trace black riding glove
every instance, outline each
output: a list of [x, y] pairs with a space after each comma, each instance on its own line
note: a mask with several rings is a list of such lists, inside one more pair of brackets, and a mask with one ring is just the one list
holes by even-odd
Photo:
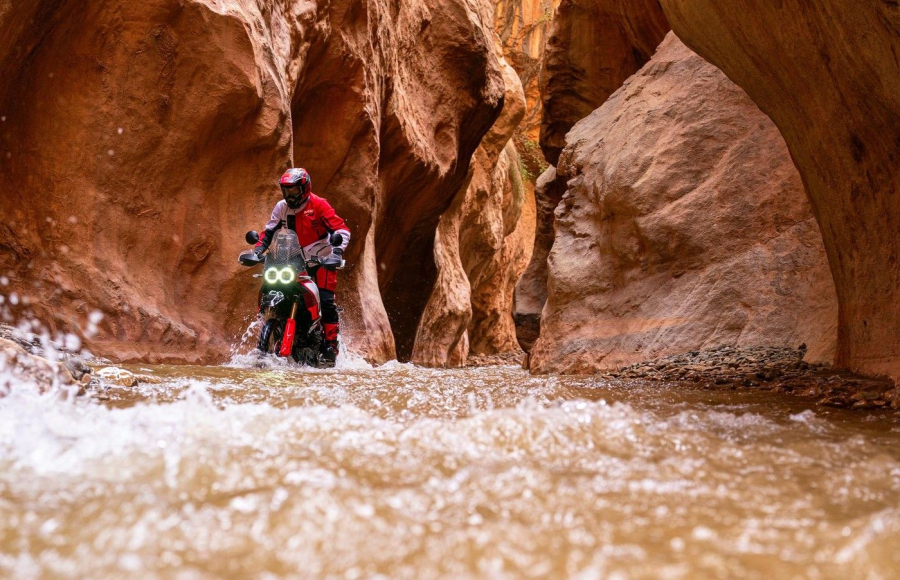
[[263, 254], [266, 250], [263, 246], [257, 246], [259, 247], [255, 247], [253, 251], [258, 258], [261, 258]]
[[339, 247], [333, 247], [332, 249], [332, 253], [340, 257], [343, 253], [343, 249]]

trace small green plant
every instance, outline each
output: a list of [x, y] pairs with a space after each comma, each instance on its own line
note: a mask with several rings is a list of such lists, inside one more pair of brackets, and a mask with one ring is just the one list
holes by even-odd
[[514, 141], [519, 155], [520, 172], [524, 180], [535, 184], [538, 178], [549, 166], [543, 157], [543, 153], [538, 143], [523, 133], [515, 135]]
[[533, 175], [526, 164], [523, 156], [520, 155], [518, 159], [519, 171], [521, 175], [523, 180], [528, 182], [535, 183], [537, 176]]

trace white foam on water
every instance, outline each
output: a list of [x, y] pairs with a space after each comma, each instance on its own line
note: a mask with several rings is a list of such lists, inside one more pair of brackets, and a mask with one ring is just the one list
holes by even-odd
[[813, 432], [819, 434], [824, 434], [828, 432], [828, 422], [824, 419], [820, 417], [811, 409], [807, 409], [801, 412], [792, 414], [788, 417], [790, 421], [804, 425]]
[[[627, 402], [561, 398], [567, 377], [536, 378], [512, 369], [427, 370], [394, 362], [375, 368], [307, 372], [277, 358], [258, 373], [238, 359], [225, 379], [176, 378], [145, 386], [149, 391], [178, 388], [174, 401], [115, 408], [85, 398], [68, 402], [14, 381], [0, 408], [0, 576], [138, 579], [174, 577], [361, 578], [610, 578], [803, 577], [810, 570], [824, 579], [882, 577], [898, 548], [900, 514], [884, 505], [900, 498], [900, 461], [860, 434], [846, 448], [821, 440], [801, 421], [786, 421], [787, 414], [723, 410], [697, 403], [667, 415], [635, 398]], [[306, 399], [275, 405], [280, 387], [255, 387], [242, 381], [266, 383], [272, 375], [289, 384], [300, 374]], [[231, 401], [220, 393], [245, 387], [255, 399]], [[839, 511], [851, 501], [855, 516]], [[849, 488], [846, 497], [839, 497], [837, 485]]]
[[254, 350], [246, 354], [234, 354], [228, 362], [222, 366], [232, 368], [276, 370], [294, 370], [303, 368], [291, 359], [277, 356], [273, 354], [263, 354], [258, 351]]
[[372, 370], [373, 366], [367, 362], [363, 356], [356, 352], [349, 350], [346, 341], [342, 340], [340, 342], [339, 354], [336, 361], [335, 369], [339, 371], [346, 370]]
[[[321, 370], [302, 366], [287, 358], [278, 357], [274, 355], [263, 355], [255, 349], [256, 339], [262, 327], [262, 320], [254, 315], [242, 336], [232, 348], [232, 355], [230, 359], [224, 366], [232, 368], [279, 369], [303, 369], [311, 371]], [[345, 341], [341, 339], [339, 355], [333, 370], [339, 371], [354, 370], [372, 370], [372, 366], [367, 362], [363, 356], [349, 349]], [[249, 352], [239, 352], [249, 348]]]

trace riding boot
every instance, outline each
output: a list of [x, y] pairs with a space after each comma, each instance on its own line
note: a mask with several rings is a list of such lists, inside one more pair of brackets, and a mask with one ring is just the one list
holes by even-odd
[[323, 355], [327, 362], [335, 362], [339, 352], [339, 342], [338, 337], [339, 329], [339, 325], [335, 323], [324, 323], [324, 331], [325, 339], [323, 347]]
[[331, 362], [336, 362], [336, 359], [339, 353], [339, 345], [338, 341], [327, 341], [323, 350], [323, 356], [326, 361]]

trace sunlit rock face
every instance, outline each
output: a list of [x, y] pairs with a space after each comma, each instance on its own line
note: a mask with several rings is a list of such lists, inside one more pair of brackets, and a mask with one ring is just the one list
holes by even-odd
[[511, 139], [525, 114], [526, 102], [521, 83], [515, 71], [503, 61], [506, 91], [503, 112], [474, 155], [469, 178], [455, 198], [450, 208], [441, 218], [436, 237], [434, 255], [438, 276], [418, 328], [411, 360], [419, 364], [444, 367], [462, 365], [470, 354], [499, 354], [519, 351], [513, 316], [513, 294], [516, 283], [530, 260], [535, 228], [534, 197], [525, 189], [519, 168], [519, 156]]
[[522, 82], [526, 99], [526, 112], [517, 131], [531, 143], [536, 144], [539, 138], [541, 115], [541, 98], [538, 80], [542, 64], [544, 50], [554, 11], [560, 0], [495, 0], [495, 29], [500, 41], [504, 56], [516, 71]]
[[549, 259], [548, 299], [543, 311], [541, 335], [531, 354], [532, 371], [589, 372], [720, 344], [807, 346], [809, 360], [830, 360], [835, 349], [837, 315], [836, 300], [820, 233], [798, 174], [776, 127], [733, 82], [670, 35], [650, 62], [603, 105], [571, 130], [557, 170], [569, 185], [556, 212], [556, 237]]
[[648, 61], [670, 28], [658, 0], [562, 0], [554, 16], [545, 51], [543, 68], [540, 77], [540, 91], [543, 102], [540, 142], [546, 161], [555, 166], [564, 146], [566, 133], [578, 122], [598, 107], [632, 75]]
[[279, 197], [276, 178], [290, 165], [309, 168], [315, 192], [328, 198], [349, 224], [354, 236], [338, 293], [344, 306], [344, 339], [373, 362], [394, 358], [397, 344], [410, 344], [436, 274], [431, 246], [437, 222], [467, 178], [469, 160], [502, 108], [504, 84], [492, 37], [490, 10], [474, 0], [446, 0], [393, 3], [359, 0], [309, 2], [241, 1], [53, 2], [30, 1], [0, 14], [0, 211], [4, 216], [0, 239], [0, 271], [11, 280], [11, 290], [30, 297], [36, 313], [58, 327], [75, 327], [94, 309], [106, 313], [100, 334], [90, 346], [98, 353], [118, 359], [205, 361], [223, 357], [255, 313], [256, 281], [236, 263], [246, 229], [259, 229]]
[[900, 65], [896, 56], [900, 51], [900, 12], [895, 2], [853, 2], [826, 0], [813, 3], [783, 2], [763, 3], [741, 0], [663, 0], [678, 36], [740, 85], [779, 128], [800, 171], [823, 234], [840, 305], [840, 316], [837, 364], [859, 371], [900, 378], [900, 173]]

